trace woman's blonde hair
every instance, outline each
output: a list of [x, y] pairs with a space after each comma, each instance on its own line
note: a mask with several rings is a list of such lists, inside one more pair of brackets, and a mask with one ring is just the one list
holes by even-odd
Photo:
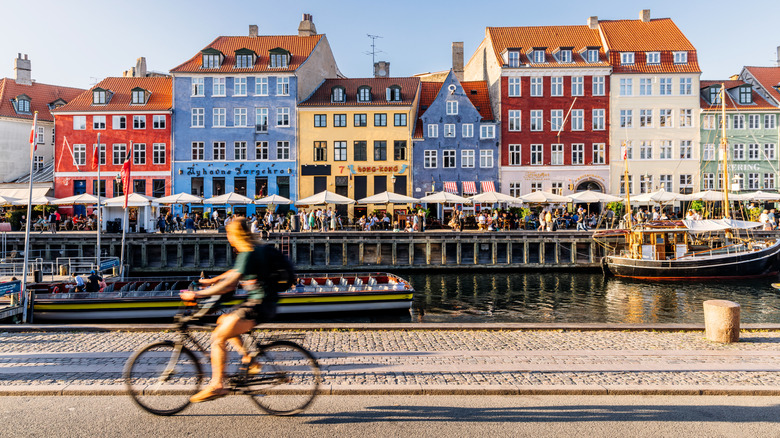
[[226, 230], [231, 244], [240, 252], [252, 251], [254, 248], [254, 244], [253, 239], [249, 225], [245, 217], [236, 217], [227, 225]]

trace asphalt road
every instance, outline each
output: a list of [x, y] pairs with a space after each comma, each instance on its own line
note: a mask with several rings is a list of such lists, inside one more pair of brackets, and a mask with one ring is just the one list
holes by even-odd
[[235, 396], [188, 407], [183, 413], [173, 417], [157, 417], [141, 411], [127, 398], [118, 396], [34, 397], [0, 396], [0, 437], [178, 437], [182, 436], [245, 437], [263, 436], [324, 437], [361, 436], [366, 437], [413, 436], [417, 438], [474, 436], [499, 437], [510, 436], [563, 437], [780, 437], [780, 401], [774, 397], [682, 396], [321, 396], [307, 412], [294, 417], [271, 417], [260, 412], [247, 397]]

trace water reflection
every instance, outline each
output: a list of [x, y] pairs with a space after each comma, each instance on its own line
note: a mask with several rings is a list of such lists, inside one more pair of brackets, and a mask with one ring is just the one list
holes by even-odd
[[611, 278], [605, 280], [600, 273], [587, 274], [562, 272], [530, 273], [485, 273], [403, 274], [416, 288], [415, 312], [421, 322], [594, 322], [617, 323], [703, 323], [702, 302], [709, 299], [725, 299], [737, 302], [742, 306], [742, 323], [780, 323], [780, 298], [770, 284], [779, 279], [773, 278], [746, 281], [681, 283], [645, 282]]

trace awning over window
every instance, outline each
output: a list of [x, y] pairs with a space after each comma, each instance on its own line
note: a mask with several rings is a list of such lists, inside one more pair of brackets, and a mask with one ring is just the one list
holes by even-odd
[[444, 191], [451, 193], [457, 194], [458, 193], [457, 186], [456, 182], [444, 182]]
[[474, 181], [464, 181], [463, 184], [463, 193], [466, 194], [475, 194], [477, 193], [476, 189], [476, 185]]
[[493, 181], [482, 181], [481, 184], [482, 191], [483, 193], [488, 192], [496, 192], [495, 188], [494, 183]]

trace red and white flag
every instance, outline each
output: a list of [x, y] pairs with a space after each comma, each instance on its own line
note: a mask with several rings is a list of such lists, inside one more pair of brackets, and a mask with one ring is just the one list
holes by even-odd
[[623, 160], [626, 160], [627, 158], [627, 146], [624, 141], [624, 143], [621, 146], [621, 155]]
[[93, 148], [93, 168], [97, 169], [99, 165], [100, 149], [100, 133], [98, 133], [97, 139], [97, 143]]
[[126, 209], [128, 205], [128, 198], [130, 191], [130, 187], [131, 159], [129, 155], [124, 163], [123, 163], [120, 175], [124, 193], [124, 208]]
[[63, 141], [61, 150], [59, 153], [60, 157], [57, 163], [57, 170], [61, 169], [60, 168], [61, 161], [65, 154], [66, 148], [71, 157], [73, 165], [79, 170], [79, 165], [75, 159], [74, 154], [71, 147], [67, 141], [67, 137], [63, 136]]
[[33, 160], [34, 154], [37, 149], [37, 116], [38, 112], [35, 110], [34, 116], [32, 128], [31, 127], [30, 140], [29, 138], [31, 148], [30, 157], [31, 161]]

